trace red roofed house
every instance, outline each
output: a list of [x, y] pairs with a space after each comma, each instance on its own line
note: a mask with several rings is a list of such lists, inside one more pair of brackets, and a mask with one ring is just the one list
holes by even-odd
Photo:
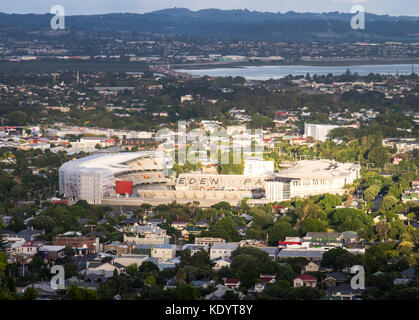
[[239, 279], [233, 278], [227, 278], [225, 281], [224, 285], [229, 288], [236, 289], [239, 287], [241, 283]]
[[317, 283], [317, 278], [313, 276], [304, 274], [300, 275], [295, 278], [294, 279], [294, 287], [298, 287], [307, 286], [316, 287]]
[[287, 212], [288, 208], [285, 207], [279, 204], [276, 204], [272, 206], [272, 212], [273, 214], [277, 213], [281, 213], [283, 214]]
[[264, 283], [269, 283], [274, 284], [276, 281], [276, 275], [270, 275], [260, 274], [260, 281]]

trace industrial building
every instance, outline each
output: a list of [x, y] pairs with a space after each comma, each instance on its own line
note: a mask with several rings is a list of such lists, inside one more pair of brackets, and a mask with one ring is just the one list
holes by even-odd
[[134, 188], [143, 185], [163, 184], [167, 182], [166, 179], [169, 160], [162, 152], [145, 152], [134, 152], [108, 153], [98, 154], [70, 161], [62, 165], [59, 169], [59, 183], [60, 193], [72, 200], [85, 200], [91, 204], [100, 204], [102, 199], [106, 197], [118, 196], [120, 194], [128, 195], [134, 193]]

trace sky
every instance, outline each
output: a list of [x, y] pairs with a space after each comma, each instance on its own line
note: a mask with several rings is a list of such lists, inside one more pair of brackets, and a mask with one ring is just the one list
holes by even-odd
[[61, 5], [65, 8], [65, 15], [114, 13], [128, 12], [133, 13], [142, 13], [157, 10], [176, 7], [186, 8], [194, 10], [213, 8], [226, 9], [245, 9], [258, 11], [283, 12], [291, 11], [304, 12], [329, 12], [333, 11], [350, 12], [352, 5], [362, 5], [365, 9], [365, 11], [378, 14], [386, 14], [394, 16], [402, 15], [419, 16], [419, 0], [16, 0], [10, 1], [4, 0], [0, 0], [0, 12], [11, 13], [48, 13], [54, 5]]

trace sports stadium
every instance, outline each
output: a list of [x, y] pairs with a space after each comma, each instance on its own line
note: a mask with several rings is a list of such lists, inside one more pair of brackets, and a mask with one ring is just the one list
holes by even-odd
[[128, 195], [134, 193], [137, 188], [151, 188], [167, 183], [167, 170], [170, 165], [169, 160], [162, 152], [155, 152], [145, 151], [143, 152], [133, 152], [111, 153], [98, 154], [70, 161], [62, 165], [59, 169], [59, 183], [60, 193], [72, 200], [77, 200], [82, 199], [92, 204], [100, 204], [103, 197], [119, 197], [119, 195]]
[[139, 152], [107, 153], [94, 155], [68, 162], [62, 165], [59, 170], [60, 193], [70, 200], [85, 200], [92, 204], [100, 204], [124, 206], [135, 206], [142, 203], [161, 204], [176, 201], [180, 203], [199, 201], [202, 206], [208, 206], [225, 200], [235, 206], [243, 199], [248, 198], [254, 203], [264, 203], [287, 200], [297, 197], [305, 197], [324, 193], [341, 194], [345, 193], [345, 186], [354, 182], [360, 175], [360, 165], [355, 163], [339, 163], [328, 160], [307, 160], [294, 162], [287, 164], [288, 168], [262, 175], [233, 175], [190, 173], [182, 173], [175, 179], [169, 180], [167, 170], [171, 167], [170, 158], [160, 151], [143, 151]]

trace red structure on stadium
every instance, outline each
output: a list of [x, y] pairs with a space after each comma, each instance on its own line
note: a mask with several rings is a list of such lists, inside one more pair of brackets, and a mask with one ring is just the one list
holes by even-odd
[[133, 182], [131, 181], [116, 181], [116, 193], [119, 194], [132, 194], [133, 192]]

